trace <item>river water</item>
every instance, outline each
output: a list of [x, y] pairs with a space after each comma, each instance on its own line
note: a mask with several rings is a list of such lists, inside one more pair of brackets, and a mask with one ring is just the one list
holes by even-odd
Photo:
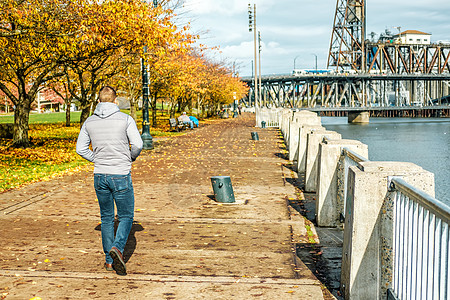
[[412, 162], [435, 174], [435, 197], [439, 200], [444, 202], [450, 206], [450, 119], [418, 118], [371, 118], [369, 124], [360, 125], [356, 124], [347, 124], [347, 117], [322, 117], [322, 123], [328, 130], [332, 130], [341, 134], [343, 139], [351, 139], [358, 140], [368, 145], [369, 153], [369, 159], [373, 161], [391, 161]]

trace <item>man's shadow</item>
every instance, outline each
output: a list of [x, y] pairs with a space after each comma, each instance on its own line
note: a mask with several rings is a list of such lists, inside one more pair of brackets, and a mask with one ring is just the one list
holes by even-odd
[[[144, 230], [143, 226], [136, 221], [133, 221], [132, 227], [129, 234], [127, 242], [124, 249], [123, 256], [125, 262], [128, 262], [135, 250], [137, 245], [137, 241], [135, 236], [135, 232]], [[116, 217], [114, 221], [114, 227], [116, 233], [117, 229], [119, 222], [117, 216]], [[96, 229], [94, 230], [101, 231], [101, 224], [98, 224], [95, 228]]]

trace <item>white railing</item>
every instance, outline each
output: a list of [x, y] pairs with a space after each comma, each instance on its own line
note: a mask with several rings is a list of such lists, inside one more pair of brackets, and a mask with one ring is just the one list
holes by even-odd
[[392, 299], [450, 299], [449, 238], [450, 207], [421, 191], [397, 177], [392, 177], [390, 184], [390, 191], [394, 197], [394, 236], [393, 245], [394, 263], [392, 288], [388, 293]]
[[256, 109], [256, 114], [257, 126], [261, 126], [261, 122], [265, 121], [265, 127], [280, 127], [281, 116], [282, 114], [282, 109], [273, 109], [263, 108], [260, 108]]

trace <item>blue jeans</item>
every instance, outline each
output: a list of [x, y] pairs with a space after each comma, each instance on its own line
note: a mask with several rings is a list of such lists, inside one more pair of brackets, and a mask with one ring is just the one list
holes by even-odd
[[[132, 183], [131, 174], [125, 175], [101, 174], [94, 174], [94, 185], [100, 208], [101, 218], [101, 231], [103, 250], [105, 254], [106, 263], [111, 264], [113, 261], [109, 254], [112, 247], [115, 247], [123, 253], [133, 222], [134, 212], [134, 192]], [[114, 236], [114, 201], [116, 205], [119, 222], [115, 237]]]
[[194, 125], [192, 121], [183, 121], [183, 123], [189, 125], [191, 130], [192, 129], [194, 128]]

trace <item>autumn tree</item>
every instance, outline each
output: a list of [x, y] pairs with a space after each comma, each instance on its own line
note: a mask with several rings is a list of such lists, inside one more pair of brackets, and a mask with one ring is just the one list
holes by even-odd
[[128, 98], [130, 105], [130, 114], [137, 122], [136, 112], [138, 108], [138, 103], [141, 98], [142, 94], [142, 83], [141, 70], [142, 60], [138, 54], [129, 53], [121, 57], [122, 63], [125, 66], [120, 73], [115, 76], [114, 79], [115, 81], [113, 85], [117, 87], [119, 94], [124, 94]]
[[56, 0], [49, 1], [33, 0], [27, 1], [5, 0], [0, 2], [0, 45], [2, 49], [0, 53], [0, 88], [15, 105], [14, 116], [14, 146], [25, 146], [29, 145], [28, 132], [28, 121], [32, 103], [35, 99], [37, 93], [43, 83], [62, 75], [54, 71], [58, 65], [70, 57], [70, 49], [75, 46], [74, 42], [76, 33], [79, 29], [74, 15], [70, 12], [73, 5], [70, 1]]
[[13, 142], [15, 146], [25, 146], [29, 145], [28, 132], [28, 120], [31, 107], [37, 92], [42, 85], [64, 75], [68, 67], [73, 70], [76, 78], [89, 81], [89, 87], [77, 94], [80, 98], [83, 111], [81, 121], [87, 117], [91, 106], [94, 102], [96, 90], [106, 77], [111, 74], [111, 66], [118, 66], [110, 59], [118, 49], [140, 50], [144, 44], [150, 47], [160, 43], [173, 32], [168, 15], [158, 18], [157, 14], [162, 15], [163, 9], [154, 9], [151, 4], [136, 0], [121, 1], [81, 0], [72, 1], [66, 0], [33, 0], [29, 1], [5, 0], [0, 2], [0, 44], [3, 50], [0, 54], [0, 88], [15, 105], [14, 138]]

